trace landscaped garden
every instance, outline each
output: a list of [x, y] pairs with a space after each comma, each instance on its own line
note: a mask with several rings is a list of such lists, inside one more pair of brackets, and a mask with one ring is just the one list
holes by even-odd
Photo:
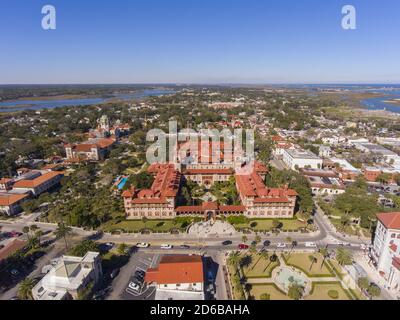
[[268, 283], [270, 284], [253, 284], [251, 289], [250, 291], [250, 295], [256, 300], [290, 300], [290, 298], [274, 284], [272, 283]]
[[235, 216], [233, 217], [228, 217], [228, 222], [232, 224], [237, 230], [250, 229], [254, 231], [261, 232], [265, 232], [280, 231], [284, 232], [288, 231], [297, 232], [305, 229], [312, 230], [312, 226], [306, 224], [308, 223], [300, 220], [296, 218], [290, 219], [249, 219], [243, 216]]
[[319, 253], [308, 253], [310, 254], [302, 253], [293, 253], [289, 254], [282, 254], [282, 258], [284, 259], [286, 264], [290, 266], [293, 266], [303, 271], [307, 276], [312, 277], [334, 277], [335, 275], [327, 264], [325, 259], [324, 262], [324, 257]]
[[[236, 299], [242, 299], [246, 297], [251, 299], [262, 300], [287, 300], [291, 299], [320, 300], [356, 300], [365, 299], [359, 289], [347, 289], [346, 282], [343, 282], [344, 278], [344, 272], [338, 261], [329, 258], [324, 251], [318, 252], [301, 252], [283, 253], [278, 256], [272, 253], [262, 252], [255, 253], [250, 250], [248, 253], [234, 252], [228, 259], [229, 270], [231, 275], [231, 283], [233, 287], [233, 294]], [[274, 259], [270, 258], [275, 255]], [[324, 253], [326, 257], [324, 260]]]
[[243, 260], [245, 263], [247, 258], [248, 263], [242, 266], [242, 270], [244, 275], [248, 278], [270, 278], [272, 270], [276, 268], [276, 267], [280, 265], [279, 260], [273, 261], [270, 260], [270, 255], [266, 254], [262, 254], [256, 253], [258, 254], [246, 255], [243, 256]]
[[351, 296], [348, 291], [343, 288], [340, 282], [313, 282], [311, 291], [309, 296], [305, 297], [306, 300], [352, 300]]

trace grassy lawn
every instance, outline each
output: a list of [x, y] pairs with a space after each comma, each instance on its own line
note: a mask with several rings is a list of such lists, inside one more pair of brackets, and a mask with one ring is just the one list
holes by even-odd
[[267, 261], [258, 254], [256, 254], [252, 256], [252, 261], [251, 265], [244, 267], [243, 266], [243, 271], [246, 277], [251, 278], [270, 278], [272, 270], [278, 266], [280, 265], [279, 261], [273, 262], [272, 262], [268, 259]]
[[[311, 277], [334, 277], [334, 275], [327, 267], [325, 263], [321, 266], [323, 260], [323, 256], [318, 253], [291, 253], [290, 258], [288, 254], [283, 254], [286, 264], [299, 268], [301, 270]], [[309, 258], [310, 254], [311, 255], [317, 258], [317, 262], [313, 264], [311, 270], [310, 268], [312, 263]]]
[[253, 284], [250, 294], [257, 300], [260, 300], [260, 296], [265, 293], [266, 293], [270, 295], [270, 300], [290, 300], [290, 298], [284, 293], [277, 288], [276, 285], [272, 284]]
[[[351, 299], [341, 285], [340, 282], [330, 283], [326, 283], [314, 282], [313, 284], [313, 288], [311, 293], [309, 296], [305, 297], [305, 300], [351, 300]], [[338, 298], [336, 299], [331, 298], [327, 293], [331, 290], [335, 290], [338, 294]]]
[[[240, 229], [241, 228], [251, 228], [256, 231], [271, 231], [273, 228], [273, 219], [251, 219], [248, 224], [235, 224], [235, 227]], [[282, 224], [281, 230], [293, 231], [297, 231], [301, 228], [305, 227], [307, 225], [303, 222], [296, 219], [279, 219], [279, 220]], [[254, 226], [250, 226], [255, 223], [257, 224]]]
[[102, 230], [104, 231], [123, 230], [126, 232], [138, 232], [143, 229], [150, 229], [156, 232], [169, 232], [173, 228], [180, 228], [183, 224], [177, 224], [175, 225], [173, 220], [149, 220], [145, 223], [141, 220], [124, 220], [115, 224], [115, 221], [111, 221], [107, 223], [102, 226]]

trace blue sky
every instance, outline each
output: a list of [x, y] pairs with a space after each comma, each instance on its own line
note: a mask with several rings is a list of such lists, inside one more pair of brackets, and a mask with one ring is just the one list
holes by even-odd
[[[396, 0], [158, 0], [116, 0], [110, 1], [88, 0], [83, 1], [67, 0], [0, 0], [0, 83], [163, 83], [384, 83], [400, 83], [400, 1]], [[45, 31], [41, 28], [41, 7], [47, 4], [53, 4], [57, 10], [57, 30]], [[355, 5], [357, 12], [357, 30], [342, 30], [341, 25], [341, 7], [347, 4]]]

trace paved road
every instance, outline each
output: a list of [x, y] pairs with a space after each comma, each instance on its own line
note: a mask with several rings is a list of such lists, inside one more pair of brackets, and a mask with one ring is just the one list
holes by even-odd
[[[62, 238], [54, 243], [48, 252], [42, 257], [35, 261], [35, 268], [27, 277], [31, 278], [35, 278], [40, 276], [42, 268], [50, 263], [51, 260], [64, 254], [65, 250], [65, 243]], [[0, 300], [9, 300], [17, 295], [18, 289], [18, 283], [13, 288], [1, 294], [0, 295]], [[83, 239], [80, 237], [76, 237], [69, 240], [69, 245], [73, 245]], [[20, 283], [23, 280], [21, 279]]]

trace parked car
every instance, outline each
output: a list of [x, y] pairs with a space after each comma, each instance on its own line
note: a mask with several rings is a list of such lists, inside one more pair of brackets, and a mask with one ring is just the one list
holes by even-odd
[[251, 246], [256, 246], [257, 244], [257, 242], [256, 241], [252, 241], [251, 244]]
[[232, 241], [228, 240], [224, 241], [223, 240], [222, 245], [224, 245], [225, 246], [233, 244], [232, 243]]
[[138, 248], [147, 248], [151, 245], [148, 243], [140, 242], [142, 243], [137, 243], [136, 246]]
[[249, 246], [245, 244], [239, 244], [238, 247], [240, 250], [245, 250], [249, 248]]
[[188, 249], [191, 247], [188, 245], [181, 245], [180, 248], [184, 249]]
[[16, 276], [18, 276], [20, 272], [16, 269], [13, 269], [10, 271], [11, 275]]
[[146, 273], [145, 271], [141, 270], [136, 270], [135, 273], [135, 275], [138, 275], [144, 278]]
[[284, 243], [278, 243], [277, 246], [277, 248], [286, 248], [286, 244]]
[[138, 279], [142, 282], [144, 279], [144, 277], [145, 275], [141, 273], [140, 274], [137, 270], [134, 274], [134, 278]]
[[272, 241], [267, 240], [265, 241], [264, 241], [263, 245], [266, 247], [270, 246], [271, 242]]
[[110, 277], [112, 279], [113, 279], [118, 276], [120, 269], [118, 268], [116, 269], [115, 269], [111, 272]]
[[316, 243], [312, 242], [306, 242], [305, 245], [305, 247], [310, 248], [316, 248], [317, 247]]
[[137, 284], [133, 282], [130, 282], [128, 286], [130, 289], [135, 291], [138, 292], [140, 291], [140, 286]]
[[164, 249], [168, 250], [173, 248], [173, 246], [169, 244], [162, 244], [161, 247], [161, 249]]
[[11, 237], [18, 237], [23, 235], [23, 233], [15, 231], [11, 231], [10, 233]]

